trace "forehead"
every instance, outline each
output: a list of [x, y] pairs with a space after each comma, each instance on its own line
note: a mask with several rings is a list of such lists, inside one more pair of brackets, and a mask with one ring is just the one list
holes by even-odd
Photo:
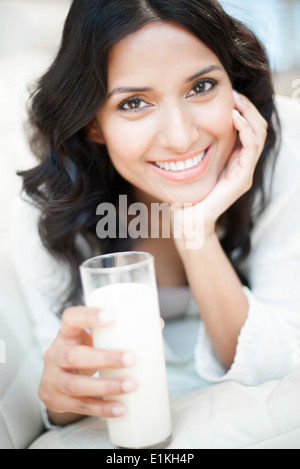
[[171, 71], [181, 72], [186, 76], [190, 75], [193, 71], [205, 66], [215, 64], [223, 67], [216, 55], [199, 39], [181, 26], [172, 23], [160, 22], [149, 24], [137, 31], [126, 37], [111, 48], [108, 66], [108, 86], [117, 80], [119, 85], [121, 85], [122, 80], [133, 79], [139, 80], [140, 76], [150, 74], [153, 76], [157, 73], [157, 79], [161, 78], [160, 74], [164, 71]]

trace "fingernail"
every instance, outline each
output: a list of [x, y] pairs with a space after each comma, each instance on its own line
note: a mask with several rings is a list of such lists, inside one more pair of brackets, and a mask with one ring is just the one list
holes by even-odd
[[232, 112], [234, 118], [235, 117], [241, 118], [242, 117], [240, 113], [235, 108]]
[[114, 416], [120, 416], [124, 414], [125, 412], [125, 407], [121, 404], [114, 404], [116, 405], [112, 406], [111, 411]]
[[67, 339], [65, 340], [65, 344], [68, 345], [72, 346], [77, 345], [80, 343], [80, 339], [76, 338], [78, 339]]
[[136, 360], [135, 355], [131, 352], [127, 352], [123, 354], [122, 359], [122, 363], [126, 366], [133, 366], [135, 364]]
[[236, 110], [233, 110], [233, 114], [232, 112], [233, 118], [237, 118], [239, 121], [245, 123], [243, 124], [247, 124], [247, 123], [246, 119], [242, 116], [240, 112]]
[[111, 312], [107, 310], [100, 310], [98, 313], [98, 317], [99, 321], [103, 324], [109, 324], [115, 321], [115, 315]]
[[128, 392], [132, 391], [136, 389], [136, 385], [135, 381], [128, 379], [127, 379], [122, 382], [121, 387], [124, 392]]
[[233, 94], [236, 98], [240, 98], [240, 94], [235, 90], [233, 90]]

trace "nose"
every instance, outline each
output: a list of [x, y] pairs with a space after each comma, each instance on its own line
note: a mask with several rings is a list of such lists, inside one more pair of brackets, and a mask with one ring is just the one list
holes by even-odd
[[199, 133], [195, 123], [190, 115], [184, 109], [179, 106], [173, 106], [164, 110], [161, 123], [159, 135], [160, 139], [160, 144], [165, 148], [177, 153], [185, 153], [189, 151], [194, 143], [199, 139]]

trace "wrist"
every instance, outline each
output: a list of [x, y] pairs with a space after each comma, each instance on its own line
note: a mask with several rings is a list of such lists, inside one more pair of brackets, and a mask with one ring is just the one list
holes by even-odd
[[183, 262], [188, 261], [192, 259], [198, 259], [208, 254], [213, 252], [220, 244], [218, 236], [216, 231], [210, 231], [203, 232], [200, 238], [200, 236], [196, 239], [190, 239], [184, 238], [180, 240], [180, 243], [177, 243], [177, 249], [180, 256]]
[[173, 213], [172, 224], [172, 234], [179, 254], [184, 255], [187, 253], [193, 253], [205, 250], [208, 245], [215, 241], [217, 237], [216, 230], [216, 221], [205, 214], [202, 204], [198, 204], [182, 210], [177, 210]]
[[50, 426], [58, 426], [63, 427], [75, 422], [76, 422], [84, 418], [85, 416], [80, 414], [70, 413], [60, 413], [52, 410], [48, 408], [47, 411], [48, 419]]

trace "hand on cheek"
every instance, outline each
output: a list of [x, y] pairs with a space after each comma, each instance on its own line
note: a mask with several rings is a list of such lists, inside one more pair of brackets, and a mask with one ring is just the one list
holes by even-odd
[[206, 213], [214, 213], [213, 219], [216, 221], [227, 209], [252, 187], [254, 173], [266, 141], [268, 124], [253, 104], [245, 97], [234, 91], [235, 110], [232, 111], [233, 125], [237, 132], [237, 138], [235, 147], [214, 190], [204, 202], [207, 206]]
[[203, 201], [198, 204], [201, 208], [204, 219], [204, 241], [215, 234], [216, 223], [220, 216], [227, 210], [243, 195], [250, 190], [253, 184], [253, 178], [256, 167], [264, 147], [267, 135], [268, 124], [256, 108], [246, 97], [234, 92], [234, 96], [235, 108], [232, 112], [232, 117], [233, 127], [236, 131], [237, 137], [235, 146], [216, 185], [212, 191]]

